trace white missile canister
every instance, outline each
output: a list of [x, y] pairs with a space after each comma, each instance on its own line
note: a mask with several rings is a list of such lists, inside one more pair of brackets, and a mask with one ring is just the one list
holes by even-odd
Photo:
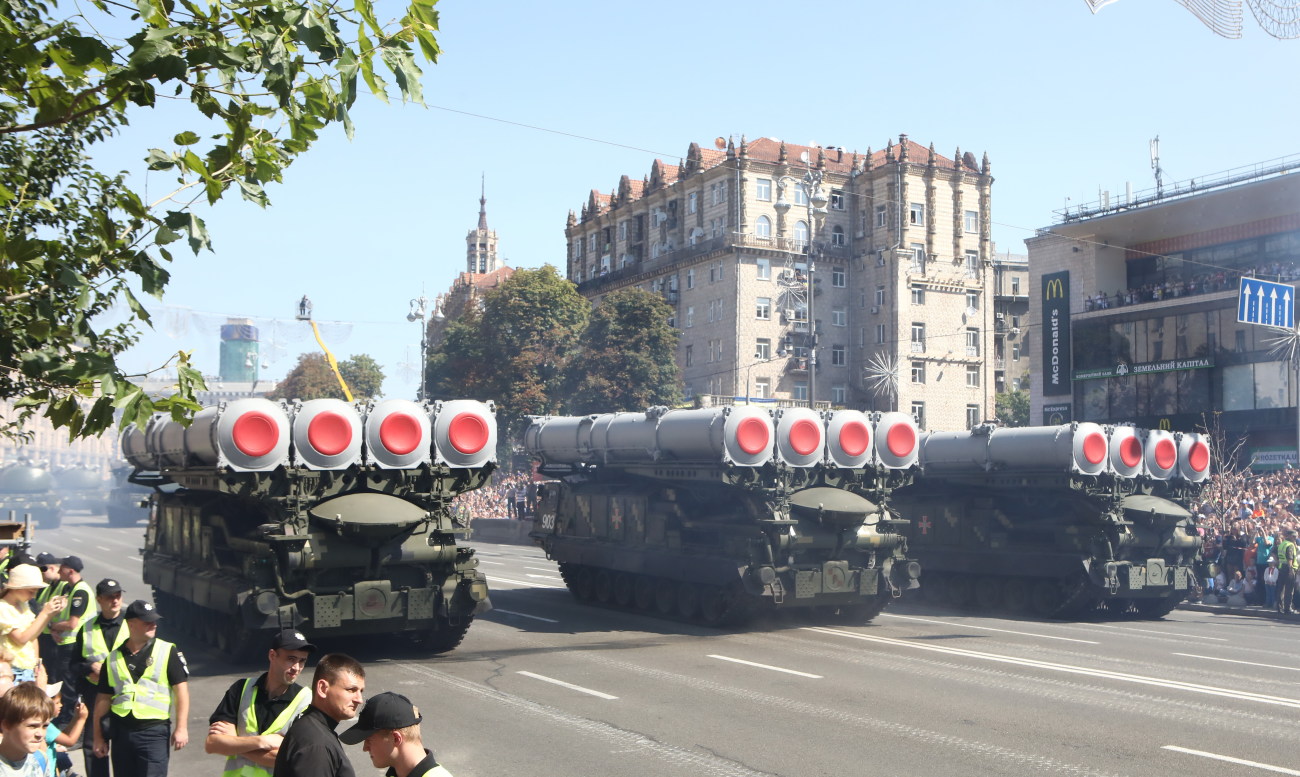
[[432, 419], [435, 461], [453, 468], [468, 468], [481, 467], [496, 460], [497, 432], [494, 403], [472, 400], [436, 401]]
[[593, 461], [602, 463], [635, 462], [657, 461], [662, 456], [657, 439], [658, 414], [650, 414], [639, 412], [617, 412], [596, 415], [587, 429], [589, 450]]
[[865, 413], [855, 410], [836, 410], [826, 414], [826, 437], [827, 459], [829, 463], [838, 467], [858, 469], [871, 465], [875, 461], [873, 440], [872, 423]]
[[[288, 464], [291, 438], [288, 414], [282, 404], [263, 398], [244, 398], [223, 403], [216, 414], [204, 420], [209, 429], [215, 424], [215, 448], [218, 454], [216, 466], [225, 466], [236, 471], [269, 471]], [[197, 415], [189, 430], [194, 434], [195, 446], [190, 447], [192, 452], [197, 448], [205, 430], [195, 428], [200, 421]]]
[[1204, 435], [1194, 432], [1184, 432], [1178, 435], [1178, 473], [1180, 477], [1192, 482], [1201, 482], [1210, 476], [1211, 453]]
[[160, 468], [174, 467], [181, 468], [187, 465], [187, 450], [185, 442], [186, 426], [165, 415], [155, 415], [149, 422], [146, 432], [146, 443], [156, 457]]
[[412, 469], [430, 461], [432, 454], [431, 422], [427, 406], [405, 399], [391, 399], [375, 403], [367, 412], [363, 423], [364, 453], [366, 462], [382, 469]]
[[1143, 453], [1142, 437], [1133, 425], [1118, 425], [1110, 428], [1109, 445], [1110, 468], [1118, 475], [1131, 478], [1140, 476], [1143, 472]]
[[1015, 469], [1097, 475], [1107, 471], [1109, 448], [1104, 429], [1096, 423], [1083, 422], [1055, 426], [1010, 428], [1002, 427], [995, 429], [989, 434], [988, 451], [989, 470]]
[[875, 447], [878, 461], [888, 469], [905, 469], [917, 463], [919, 454], [919, 436], [915, 421], [910, 414], [890, 411], [879, 413], [876, 419], [875, 430]]
[[573, 464], [589, 462], [591, 457], [590, 434], [592, 425], [598, 415], [582, 416], [553, 416], [533, 418], [524, 435], [525, 448], [532, 455], [537, 457], [547, 464]]
[[1148, 431], [1144, 445], [1144, 460], [1148, 474], [1153, 478], [1160, 480], [1166, 480], [1175, 474], [1178, 464], [1178, 453], [1176, 440], [1171, 432], [1153, 429]]
[[778, 460], [795, 467], [811, 467], [821, 463], [824, 459], [825, 451], [825, 429], [820, 414], [810, 408], [785, 408], [774, 412], [776, 448]]
[[362, 425], [360, 415], [354, 406], [340, 399], [325, 398], [304, 401], [294, 414], [292, 422], [293, 460], [295, 465], [314, 470], [328, 470], [343, 469], [360, 463], [362, 448]]
[[134, 467], [141, 470], [158, 470], [157, 458], [147, 444], [147, 432], [132, 424], [126, 428], [122, 434], [120, 443], [124, 458]]

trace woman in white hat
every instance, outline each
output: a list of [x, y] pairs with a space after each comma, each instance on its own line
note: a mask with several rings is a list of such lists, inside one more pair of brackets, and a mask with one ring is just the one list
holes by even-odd
[[0, 649], [11, 651], [14, 656], [12, 664], [16, 682], [34, 681], [39, 655], [37, 638], [53, 615], [62, 611], [66, 603], [66, 596], [51, 597], [39, 614], [32, 613], [28, 603], [47, 585], [38, 567], [30, 564], [21, 564], [11, 568], [0, 602]]

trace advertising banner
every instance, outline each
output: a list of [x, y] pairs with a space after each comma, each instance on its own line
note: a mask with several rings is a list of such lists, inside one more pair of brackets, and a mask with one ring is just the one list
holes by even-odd
[[1072, 394], [1071, 375], [1071, 339], [1069, 270], [1042, 276], [1041, 304], [1042, 318], [1042, 354], [1043, 396], [1063, 396]]

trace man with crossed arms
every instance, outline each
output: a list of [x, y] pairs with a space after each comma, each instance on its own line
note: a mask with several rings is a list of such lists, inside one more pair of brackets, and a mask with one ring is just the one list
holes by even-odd
[[206, 752], [227, 756], [223, 777], [271, 777], [284, 732], [311, 703], [311, 690], [296, 683], [315, 647], [296, 629], [283, 629], [273, 638], [268, 655], [268, 671], [260, 676], [236, 681], [227, 691], [222, 701], [210, 718], [210, 727], [205, 743]]

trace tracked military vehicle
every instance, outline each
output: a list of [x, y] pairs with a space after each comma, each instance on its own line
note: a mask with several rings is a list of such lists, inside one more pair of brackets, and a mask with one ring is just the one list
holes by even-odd
[[645, 412], [535, 418], [525, 432], [525, 448], [539, 461], [541, 474], [556, 479], [543, 486], [534, 537], [557, 564], [567, 587], [578, 600], [731, 626], [764, 611], [798, 609], [855, 622], [867, 622], [920, 576], [920, 566], [908, 556], [904, 522], [893, 519], [884, 507], [892, 490], [907, 482], [916, 459], [917, 432], [910, 416], [891, 412], [873, 417], [852, 410], [821, 414], [805, 408], [775, 410], [740, 406], [711, 409], [677, 410], [656, 407]]
[[133, 469], [130, 465], [113, 468], [113, 486], [109, 492], [105, 507], [105, 512], [108, 525], [116, 527], [130, 526], [144, 521], [148, 516], [148, 502], [154, 492], [153, 488], [139, 485], [130, 481]]
[[101, 476], [100, 470], [82, 465], [74, 465], [55, 469], [53, 475], [63, 511], [82, 510], [96, 514], [104, 512], [111, 484]]
[[61, 525], [63, 510], [57, 491], [57, 484], [51, 472], [42, 466], [26, 462], [20, 462], [9, 465], [0, 471], [0, 518], [8, 518], [12, 515], [12, 520], [22, 521], [27, 515], [41, 529], [55, 529]]
[[438, 653], [458, 646], [475, 615], [490, 609], [487, 586], [472, 549], [457, 546], [449, 504], [453, 497], [482, 485], [495, 466], [496, 430], [494, 406], [466, 399], [421, 405], [407, 400], [387, 400], [359, 408], [339, 400], [323, 399], [287, 404], [250, 397], [199, 411], [190, 427], [157, 416], [145, 430], [133, 429], [122, 436], [123, 453], [135, 469], [132, 481], [155, 487], [143, 550], [143, 577], [164, 616], [212, 644], [235, 655], [267, 645], [267, 632], [283, 627], [303, 628], [314, 638], [367, 634], [408, 635]]
[[1043, 617], [1076, 618], [1100, 607], [1156, 619], [1171, 611], [1195, 583], [1194, 567], [1202, 542], [1188, 507], [1210, 474], [1210, 449], [1201, 435], [1082, 423], [1049, 427], [1005, 428], [985, 424], [966, 432], [923, 433], [920, 442], [921, 471], [910, 486], [896, 492], [893, 505], [912, 525], [911, 546], [927, 571], [919, 592], [928, 601], [983, 610], [1028, 611]]

